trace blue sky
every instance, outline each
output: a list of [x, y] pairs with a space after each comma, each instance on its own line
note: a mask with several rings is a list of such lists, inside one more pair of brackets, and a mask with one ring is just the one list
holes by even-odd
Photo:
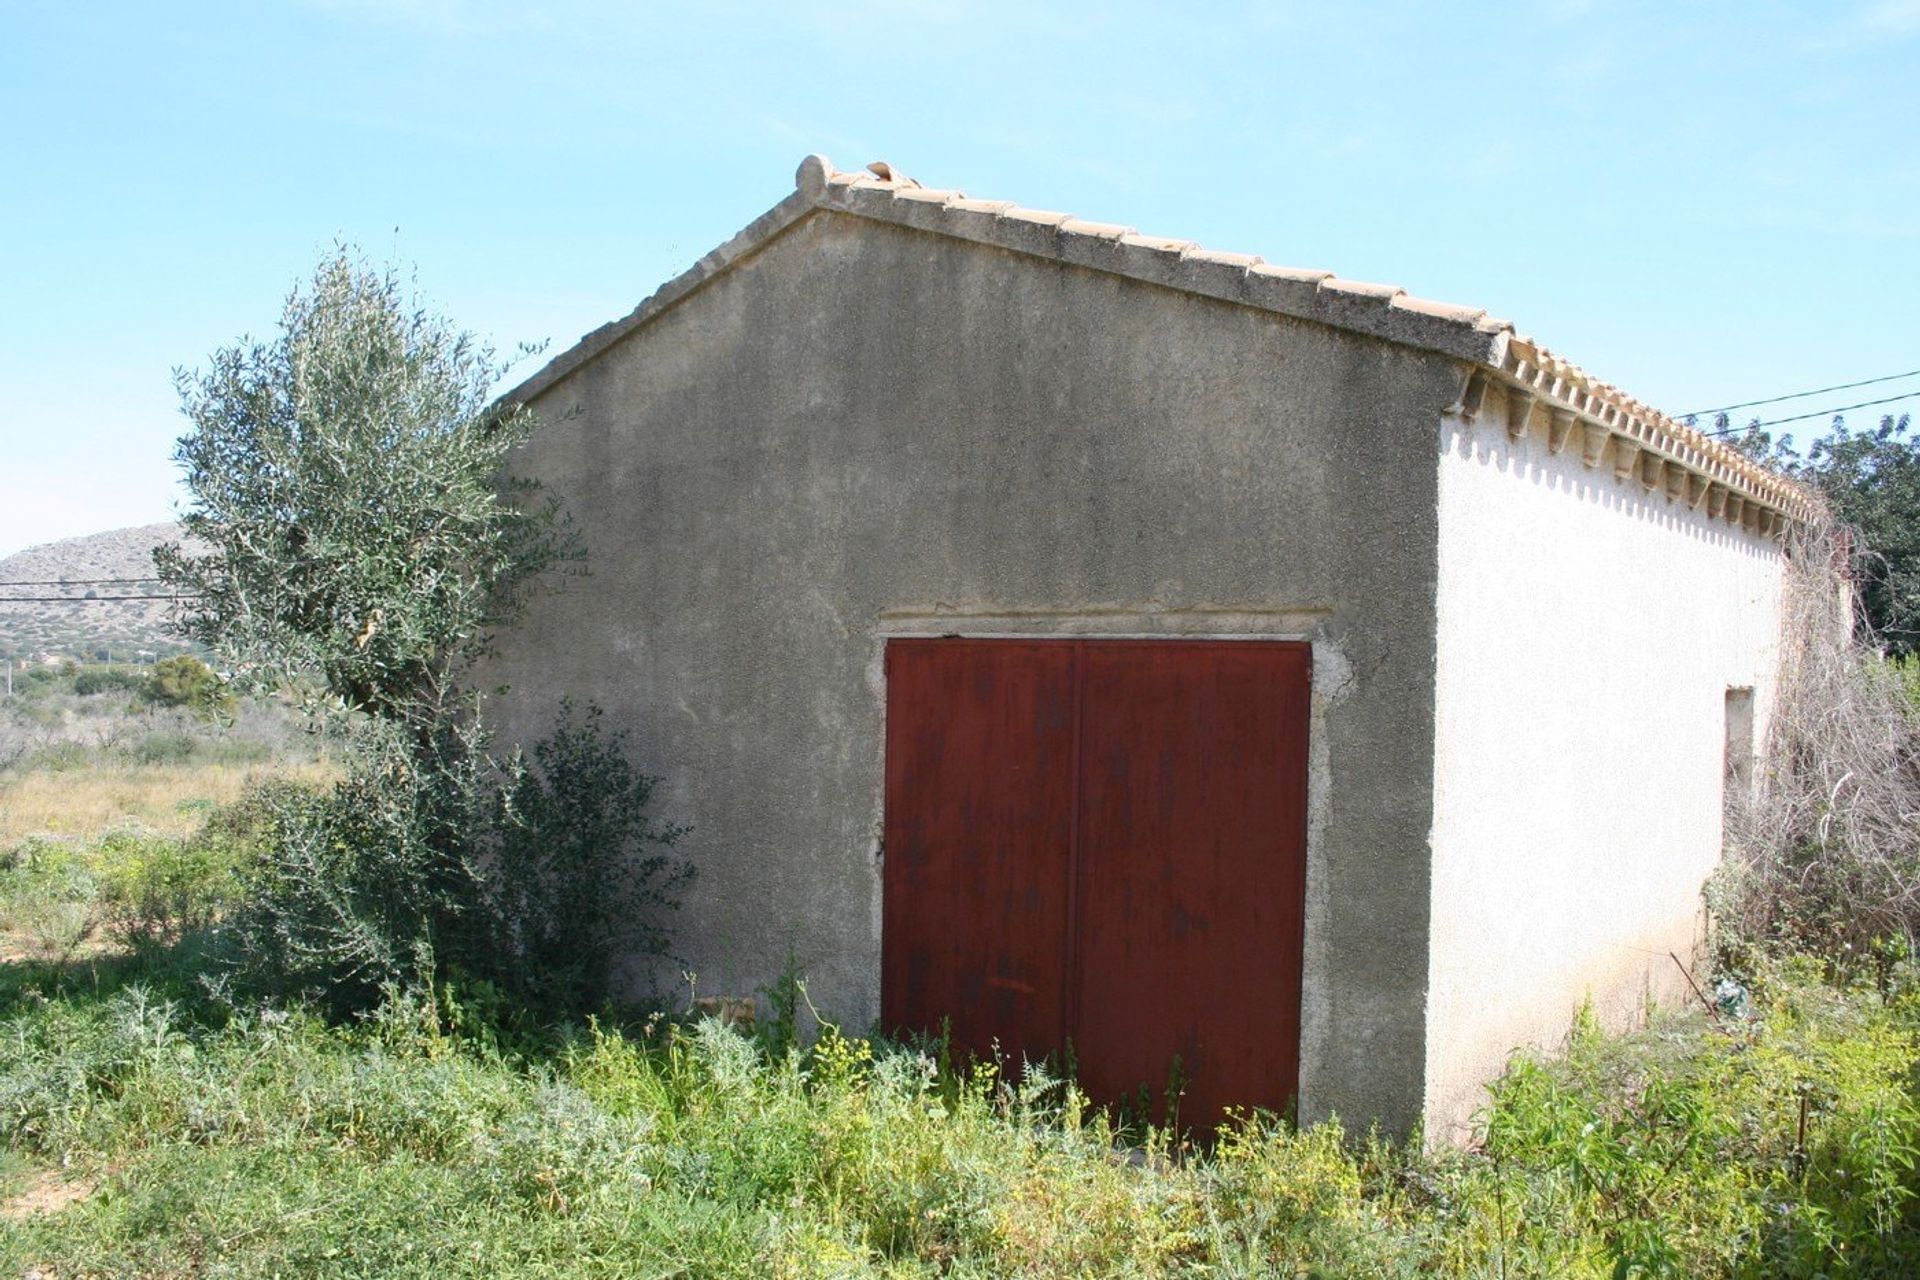
[[1631, 393], [1676, 412], [1920, 367], [1920, 0], [1819, 4], [1133, 4], [1127, 3], [509, 4], [480, 0], [330, 0], [170, 5], [0, 0], [0, 376], [9, 392], [0, 435], [0, 554], [53, 538], [168, 517], [179, 497], [167, 451], [181, 428], [169, 374], [241, 335], [269, 331], [283, 294], [336, 236], [416, 268], [432, 302], [500, 345], [551, 338], [556, 350], [636, 302], [785, 194], [800, 156], [819, 150], [847, 169], [881, 156], [929, 184], [1058, 209], [1491, 309]]

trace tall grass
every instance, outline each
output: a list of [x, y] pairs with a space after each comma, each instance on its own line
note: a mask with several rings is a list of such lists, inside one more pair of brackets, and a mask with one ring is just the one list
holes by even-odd
[[[1303, 1132], [1270, 1115], [1250, 1115], [1203, 1139], [1117, 1124], [1064, 1080], [987, 1063], [956, 1070], [940, 1049], [846, 1035], [827, 1021], [814, 1043], [795, 1043], [796, 976], [771, 993], [775, 1016], [760, 1034], [659, 1014], [568, 1025], [499, 984], [466, 979], [388, 998], [367, 1015], [331, 1025], [305, 1006], [236, 998], [217, 959], [245, 885], [264, 863], [258, 812], [221, 808], [248, 768], [213, 760], [218, 729], [142, 723], [132, 737], [71, 732], [0, 773], [0, 826], [25, 838], [0, 841], [0, 927], [34, 943], [0, 950], [0, 1275], [765, 1276], [1890, 1277], [1920, 1273], [1920, 972], [1898, 944], [1880, 945], [1873, 966], [1836, 967], [1748, 948], [1751, 1010], [1657, 1011], [1642, 1032], [1610, 1038], [1582, 1019], [1562, 1055], [1517, 1057], [1490, 1093], [1472, 1149], [1425, 1152], [1326, 1124]], [[188, 742], [185, 762], [140, 763], [136, 743], [178, 731]], [[293, 753], [293, 769], [325, 782], [329, 763]]]
[[1433, 1155], [1260, 1116], [1229, 1128], [1206, 1154], [1181, 1150], [1163, 1133], [1120, 1135], [1065, 1082], [1034, 1075], [1015, 1084], [991, 1066], [955, 1074], [926, 1052], [828, 1031], [805, 1049], [708, 1022], [583, 1027], [509, 1041], [453, 995], [392, 1001], [370, 1019], [334, 1028], [298, 1011], [226, 1008], [203, 993], [189, 946], [148, 960], [0, 970], [0, 1141], [29, 1163], [98, 1188], [53, 1214], [17, 1218], [0, 1240], [0, 1267], [68, 1274], [910, 1276], [1208, 1275], [1709, 1276], [1909, 1275], [1920, 1250], [1913, 1162], [1920, 1126], [1912, 1085], [1920, 1057], [1920, 1014], [1907, 991], [1835, 990], [1792, 970], [1772, 976], [1751, 1022], [1669, 1014], [1624, 1040], [1582, 1029], [1561, 1060], [1520, 1059], [1492, 1094], [1479, 1148]]
[[0, 845], [31, 836], [48, 834], [80, 840], [94, 839], [119, 828], [134, 827], [180, 836], [197, 829], [211, 811], [234, 803], [267, 775], [319, 786], [338, 777], [337, 764], [326, 759], [300, 763], [242, 764], [207, 762], [114, 765], [66, 770], [38, 770], [0, 777]]

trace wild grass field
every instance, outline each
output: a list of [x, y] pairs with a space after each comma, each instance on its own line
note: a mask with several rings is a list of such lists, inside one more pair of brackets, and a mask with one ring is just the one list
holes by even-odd
[[[679, 1004], [557, 1024], [481, 982], [392, 997], [371, 1014], [330, 1021], [297, 1002], [235, 995], [221, 964], [221, 924], [256, 872], [262, 829], [241, 788], [273, 773], [327, 786], [327, 753], [277, 710], [241, 709], [230, 724], [166, 717], [50, 686], [32, 740], [0, 769], [8, 816], [0, 847], [0, 921], [11, 947], [0, 962], [0, 1275], [77, 1276], [1906, 1276], [1920, 1265], [1920, 973], [1894, 948], [1845, 974], [1791, 958], [1758, 964], [1717, 1005], [1655, 1010], [1641, 1030], [1615, 1037], [1584, 1021], [1556, 1054], [1518, 1057], [1492, 1090], [1472, 1148], [1431, 1152], [1326, 1125], [1299, 1132], [1282, 1117], [1254, 1116], [1211, 1136], [1142, 1129], [1090, 1108], [1069, 1082], [1002, 1064], [954, 1064], [936, 1044], [898, 1044], [830, 1025], [802, 1044], [794, 1016], [807, 1008], [802, 973], [767, 992], [775, 1016], [750, 1030], [692, 1017]], [[141, 742], [178, 731], [194, 741], [176, 760], [141, 761]]]

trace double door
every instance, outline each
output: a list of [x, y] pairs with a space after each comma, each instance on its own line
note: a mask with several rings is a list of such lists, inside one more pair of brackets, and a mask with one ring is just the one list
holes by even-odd
[[1148, 1097], [1163, 1123], [1176, 1096], [1181, 1126], [1208, 1127], [1231, 1105], [1285, 1109], [1297, 1087], [1304, 893], [1309, 646], [1293, 642], [1064, 639], [897, 639], [888, 643], [882, 1015], [888, 1030], [948, 1031], [954, 1049], [1018, 1062], [1064, 1055], [1096, 1103]]

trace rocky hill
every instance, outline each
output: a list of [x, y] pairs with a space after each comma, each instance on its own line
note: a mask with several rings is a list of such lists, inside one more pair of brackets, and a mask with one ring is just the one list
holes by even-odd
[[189, 647], [166, 630], [169, 606], [164, 602], [112, 602], [107, 597], [157, 593], [160, 583], [110, 580], [152, 578], [152, 549], [161, 543], [180, 543], [184, 536], [172, 522], [109, 531], [35, 546], [0, 559], [0, 656], [23, 658], [51, 655], [93, 661], [105, 650], [116, 660], [131, 660], [141, 649], [159, 656], [186, 651]]

